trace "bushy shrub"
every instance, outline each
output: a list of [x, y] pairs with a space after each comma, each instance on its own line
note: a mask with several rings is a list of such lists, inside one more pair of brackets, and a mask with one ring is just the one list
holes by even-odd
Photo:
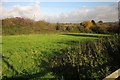
[[47, 30], [46, 31], [48, 30], [49, 31], [54, 29], [54, 26], [53, 26], [49, 23], [45, 21], [41, 20], [42, 21], [35, 21], [30, 19], [15, 17], [17, 18], [10, 18], [2, 19], [2, 34], [5, 35], [9, 35], [24, 34], [39, 33], [43, 30]]
[[92, 28], [93, 24], [91, 21], [84, 21], [80, 24], [83, 26], [87, 29], [88, 29]]
[[120, 25], [117, 23], [109, 23], [110, 28], [109, 26], [108, 31], [108, 32], [113, 33], [120, 33]]
[[96, 22], [93, 20], [91, 20], [92, 24], [95, 25], [96, 25]]
[[98, 23], [103, 23], [103, 21], [98, 21]]
[[104, 23], [100, 21], [100, 22], [97, 23], [93, 25], [92, 30], [93, 32], [98, 33], [120, 33], [120, 28], [117, 22], [110, 22]]
[[91, 29], [87, 29], [82, 26], [77, 26], [77, 30], [78, 28], [79, 32], [86, 33], [92, 33], [92, 30]]
[[108, 31], [109, 25], [101, 23], [99, 23], [96, 25], [98, 33], [108, 33]]
[[58, 77], [56, 78], [64, 78], [64, 80], [68, 80], [75, 79], [75, 80], [88, 79], [92, 80], [95, 79], [100, 80], [106, 77], [106, 76], [120, 67], [120, 61], [119, 57], [120, 57], [119, 51], [120, 53], [119, 47], [120, 49], [119, 41], [120, 43], [120, 36], [117, 35], [112, 37], [99, 40], [96, 42], [94, 42], [80, 43], [80, 46], [76, 48], [74, 46], [72, 49], [72, 47], [62, 50], [63, 55], [57, 55], [50, 59], [50, 67], [52, 68], [52, 72]]

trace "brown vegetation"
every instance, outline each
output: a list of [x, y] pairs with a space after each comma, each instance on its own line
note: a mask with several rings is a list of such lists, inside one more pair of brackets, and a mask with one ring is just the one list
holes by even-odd
[[87, 29], [91, 29], [93, 25], [94, 24], [90, 21], [84, 21], [80, 24], [83, 26]]
[[2, 21], [2, 28], [3, 26], [2, 31], [3, 35], [6, 34], [12, 35], [17, 34], [29, 34], [33, 33], [50, 32], [59, 31], [66, 32], [64, 31], [73, 32], [83, 32], [87, 33], [85, 32], [90, 33], [120, 33], [120, 27], [118, 23], [116, 22], [110, 22], [106, 23], [102, 21], [97, 22], [97, 23], [93, 20], [89, 21], [91, 20], [81, 22], [80, 24], [78, 23], [49, 23], [45, 21], [41, 20], [42, 21], [36, 21], [29, 19], [21, 18], [18, 17], [14, 18], [8, 18], [0, 20]]

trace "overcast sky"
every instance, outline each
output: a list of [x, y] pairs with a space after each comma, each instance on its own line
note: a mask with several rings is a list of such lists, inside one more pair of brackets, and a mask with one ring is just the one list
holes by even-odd
[[23, 17], [32, 19], [37, 20], [45, 20], [49, 22], [72, 22], [80, 22], [86, 20], [93, 20], [98, 21], [100, 20], [109, 22], [114, 21], [118, 21], [118, 7], [117, 2], [40, 2], [36, 1], [38, 2], [3, 2], [1, 7], [0, 8], [0, 18], [15, 17]]

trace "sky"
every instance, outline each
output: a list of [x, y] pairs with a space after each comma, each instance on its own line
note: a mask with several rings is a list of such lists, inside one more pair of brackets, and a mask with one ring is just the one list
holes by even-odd
[[93, 20], [97, 21], [101, 20], [107, 22], [119, 21], [118, 20], [118, 7], [117, 2], [63, 2], [42, 2], [38, 1], [34, 2], [30, 1], [26, 2], [18, 2], [10, 1], [12, 2], [7, 1], [3, 1], [1, 6], [0, 9], [0, 18], [17, 17], [23, 17], [33, 19], [37, 21], [39, 20], [43, 20], [54, 23], [59, 22], [64, 23], [62, 22], [73, 23], [78, 23], [87, 20]]

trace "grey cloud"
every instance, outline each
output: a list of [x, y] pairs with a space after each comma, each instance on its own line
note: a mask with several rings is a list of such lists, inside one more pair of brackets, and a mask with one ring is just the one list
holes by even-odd
[[13, 7], [12, 9], [8, 10], [4, 8], [5, 7], [0, 8], [0, 15], [3, 15], [1, 16], [0, 16], [1, 18], [12, 17], [23, 17], [30, 18], [36, 20], [43, 20], [43, 19], [49, 22], [80, 22], [86, 20], [90, 20], [92, 19], [96, 21], [102, 20], [105, 21], [117, 21], [118, 17], [118, 10], [117, 3], [112, 4], [114, 5], [94, 6], [95, 7], [84, 6], [70, 12], [58, 14], [57, 15], [53, 15], [48, 13], [44, 14], [41, 10], [40, 8], [40, 4], [39, 3], [35, 3], [37, 4], [34, 4], [30, 6], [20, 6], [18, 5]]
[[49, 21], [52, 22], [80, 22], [86, 20], [91, 20], [92, 19], [97, 21], [101, 20], [110, 22], [113, 21], [117, 21], [118, 19], [118, 9], [117, 11], [118, 7], [117, 9], [117, 3], [112, 4], [114, 5], [99, 6], [90, 7], [84, 6], [80, 8], [73, 11], [67, 13], [63, 13], [58, 16], [59, 17], [56, 17], [52, 18], [54, 17], [49, 18], [48, 22]]
[[[12, 8], [13, 9], [7, 10], [6, 8], [2, 7], [2, 12], [1, 15], [2, 13], [2, 18], [13, 17], [23, 17], [37, 20], [41, 19], [41, 15], [39, 14], [41, 14], [39, 6], [39, 4], [34, 4], [30, 6], [21, 6], [17, 5]], [[36, 15], [38, 16], [33, 16]]]

